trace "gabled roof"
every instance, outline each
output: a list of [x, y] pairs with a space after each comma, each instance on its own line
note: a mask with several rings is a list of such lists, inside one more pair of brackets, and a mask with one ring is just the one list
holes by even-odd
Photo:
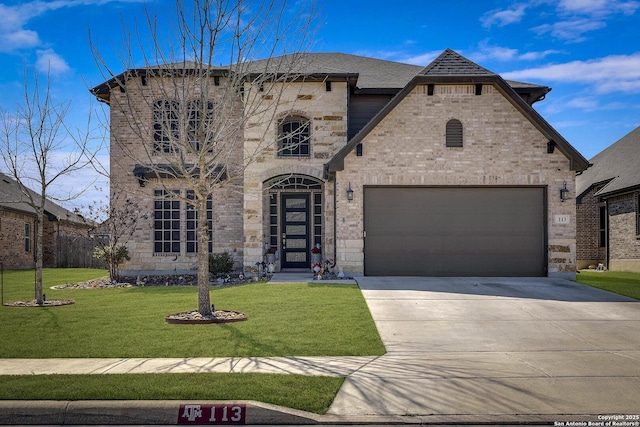
[[326, 171], [330, 174], [344, 168], [344, 158], [419, 84], [491, 84], [546, 137], [554, 143], [555, 147], [570, 160], [570, 166], [572, 170], [581, 171], [588, 167], [588, 161], [573, 147], [550, 125], [507, 82], [498, 75], [474, 63], [450, 49], [446, 50], [416, 76], [356, 135], [326, 164]]
[[419, 75], [424, 76], [495, 76], [495, 73], [492, 72], [469, 60], [448, 48], [427, 66], [420, 71]]
[[[32, 216], [36, 216], [36, 212], [29, 202], [29, 198], [24, 191], [29, 192], [37, 204], [40, 198], [38, 194], [30, 189], [21, 187], [19, 183], [4, 173], [0, 172], [0, 209], [10, 210]], [[80, 224], [89, 224], [89, 222], [82, 216], [66, 209], [49, 200], [45, 201], [45, 214], [48, 215], [50, 220], [61, 221], [67, 221]]]
[[640, 127], [638, 127], [602, 151], [591, 159], [592, 166], [576, 178], [576, 191], [579, 196], [588, 191], [593, 185], [605, 183], [604, 187], [598, 191], [596, 195], [605, 197], [626, 191], [640, 188]]

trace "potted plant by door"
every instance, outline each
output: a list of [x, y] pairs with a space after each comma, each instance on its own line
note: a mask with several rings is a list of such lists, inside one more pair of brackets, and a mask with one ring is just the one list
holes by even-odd
[[276, 248], [274, 247], [270, 247], [267, 249], [266, 258], [266, 263], [269, 264], [275, 264], [276, 252]]
[[311, 250], [311, 263], [312, 265], [321, 263], [321, 248], [320, 244], [316, 244]]

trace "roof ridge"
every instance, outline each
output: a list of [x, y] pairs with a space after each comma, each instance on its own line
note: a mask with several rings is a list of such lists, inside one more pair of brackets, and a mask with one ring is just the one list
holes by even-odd
[[475, 63], [449, 48], [447, 48], [435, 59], [420, 72], [419, 75], [426, 76], [444, 76], [473, 75], [493, 76], [497, 74]]

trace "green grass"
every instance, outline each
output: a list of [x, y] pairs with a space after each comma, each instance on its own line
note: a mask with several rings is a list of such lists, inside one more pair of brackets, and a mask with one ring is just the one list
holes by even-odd
[[[47, 299], [73, 299], [75, 304], [59, 307], [0, 307], [0, 358], [34, 358], [167, 357], [330, 356], [382, 355], [385, 350], [358, 286], [323, 284], [281, 284], [257, 283], [211, 290], [211, 299], [218, 309], [236, 310], [247, 314], [248, 320], [240, 323], [196, 325], [172, 325], [164, 323], [164, 316], [197, 308], [197, 289], [193, 287], [142, 287], [111, 289], [46, 290]], [[12, 271], [5, 275], [5, 301], [18, 298], [32, 299], [33, 273]], [[64, 282], [62, 273], [48, 270], [45, 275], [46, 287]], [[80, 280], [80, 272], [75, 272], [74, 280]]]
[[199, 373], [197, 374], [131, 374], [73, 375], [0, 376], [0, 399], [11, 400], [195, 400], [254, 400], [321, 414], [326, 412], [343, 382], [344, 378], [328, 377], [315, 377], [296, 375], [256, 374], [227, 374]]
[[[143, 287], [108, 289], [52, 290], [51, 286], [82, 281], [105, 276], [105, 270], [69, 269], [45, 269], [43, 289], [48, 299], [73, 299], [75, 304], [59, 307], [0, 307], [0, 357], [7, 358], [244, 357], [275, 356], [339, 356], [382, 355], [385, 350], [358, 286], [323, 284], [278, 284], [259, 283], [211, 290], [211, 298], [217, 308], [241, 311], [250, 317], [244, 323], [193, 325], [169, 325], [164, 322], [164, 316], [197, 308], [197, 289], [193, 287]], [[261, 374], [197, 374], [59, 375], [0, 376], [0, 399], [72, 400], [99, 399], [168, 399], [255, 400], [318, 413], [326, 411], [343, 382], [343, 378]], [[34, 299], [34, 271], [4, 271], [4, 302]]]
[[640, 300], [640, 273], [624, 272], [617, 272], [609, 271], [601, 272], [581, 270], [577, 277], [577, 282], [590, 286]]

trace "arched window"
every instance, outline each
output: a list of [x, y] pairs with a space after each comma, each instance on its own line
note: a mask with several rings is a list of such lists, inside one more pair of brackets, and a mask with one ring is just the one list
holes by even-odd
[[277, 155], [280, 157], [310, 157], [310, 119], [297, 115], [285, 117], [280, 123], [278, 129], [278, 134], [277, 147], [278, 151]]
[[452, 119], [447, 122], [446, 127], [446, 147], [463, 147], [463, 128], [462, 123], [456, 119]]

